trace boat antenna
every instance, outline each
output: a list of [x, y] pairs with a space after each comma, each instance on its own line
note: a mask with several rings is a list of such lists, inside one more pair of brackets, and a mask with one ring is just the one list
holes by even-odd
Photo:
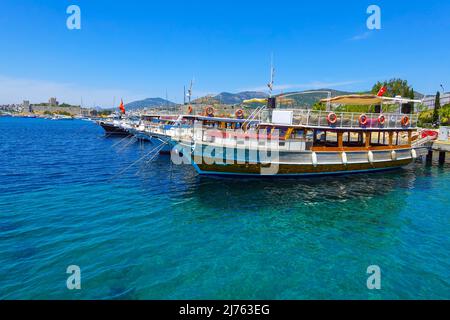
[[277, 108], [276, 107], [276, 98], [272, 96], [274, 80], [275, 70], [273, 62], [273, 52], [271, 55], [271, 60], [270, 77], [270, 81], [267, 85], [269, 89], [269, 96], [267, 100], [267, 107], [271, 109]]
[[189, 104], [191, 103], [192, 91], [193, 84], [194, 82], [194, 78], [193, 78], [190, 83], [190, 86], [188, 90], [188, 95], [187, 93]]
[[271, 55], [271, 59], [270, 76], [270, 81], [267, 85], [269, 89], [269, 97], [272, 97], [273, 86], [274, 82], [275, 69], [273, 63], [273, 52]]

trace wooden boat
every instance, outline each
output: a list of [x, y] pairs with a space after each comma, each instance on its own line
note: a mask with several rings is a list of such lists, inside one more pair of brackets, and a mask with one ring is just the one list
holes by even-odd
[[98, 126], [99, 125], [104, 129], [105, 133], [109, 136], [128, 136], [131, 134], [125, 129], [127, 128], [122, 127], [120, 121], [116, 120], [101, 120], [97, 121]]
[[[356, 113], [294, 109], [281, 109], [266, 107], [246, 119], [204, 117], [192, 116], [193, 129], [191, 138], [172, 136], [173, 143], [188, 156], [198, 173], [211, 175], [294, 176], [355, 173], [395, 169], [408, 165], [418, 157], [426, 154], [426, 148], [412, 145], [412, 135], [417, 129], [417, 115], [396, 113]], [[358, 105], [365, 104], [369, 105], [392, 101], [402, 103], [412, 102], [403, 98], [398, 101], [375, 96], [339, 97], [332, 99], [349, 105], [356, 100]], [[268, 106], [276, 106], [272, 101]]]
[[190, 132], [191, 126], [187, 126], [178, 115], [142, 115], [139, 125], [135, 126], [131, 131], [135, 136], [142, 137], [147, 140], [161, 145], [160, 153], [167, 154], [171, 153], [172, 147], [171, 140], [173, 136], [182, 136], [184, 131]]

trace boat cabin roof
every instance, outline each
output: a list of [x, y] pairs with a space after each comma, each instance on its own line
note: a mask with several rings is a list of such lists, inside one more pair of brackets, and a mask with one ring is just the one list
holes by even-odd
[[211, 117], [207, 116], [191, 115], [183, 115], [182, 118], [184, 119], [188, 119], [204, 121], [218, 122], [235, 123], [252, 123], [252, 124], [256, 123], [260, 123], [260, 121], [258, 120], [253, 120], [249, 121], [248, 119], [229, 118], [223, 117]]
[[262, 127], [273, 127], [282, 128], [307, 129], [311, 130], [334, 131], [342, 131], [346, 132], [351, 131], [368, 131], [381, 132], [386, 131], [384, 132], [393, 131], [414, 131], [418, 128], [409, 127], [405, 127], [401, 128], [397, 127], [392, 128], [372, 127], [374, 128], [364, 127], [350, 127], [328, 126], [319, 126], [297, 125], [280, 124], [272, 123], [260, 123], [259, 126]]

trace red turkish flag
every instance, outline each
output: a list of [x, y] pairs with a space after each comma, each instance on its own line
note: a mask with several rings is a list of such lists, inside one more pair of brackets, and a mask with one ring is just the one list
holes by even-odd
[[377, 95], [377, 96], [381, 96], [380, 97], [384, 95], [386, 93], [387, 89], [384, 85], [383, 87], [381, 87]]
[[123, 104], [123, 100], [121, 98], [121, 102], [119, 108], [124, 115], [125, 113], [125, 108]]

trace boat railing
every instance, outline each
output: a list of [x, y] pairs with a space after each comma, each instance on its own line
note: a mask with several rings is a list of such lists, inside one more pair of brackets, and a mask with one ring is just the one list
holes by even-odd
[[261, 106], [257, 108], [256, 108], [244, 122], [242, 126], [244, 127], [254, 120], [256, 119], [260, 120], [260, 115], [262, 111], [267, 107], [265, 106]]
[[[292, 124], [314, 127], [356, 128], [377, 129], [402, 129], [417, 128], [418, 114], [379, 113], [366, 113], [329, 111], [300, 109], [290, 110], [284, 109], [282, 110], [293, 111], [293, 115]], [[263, 115], [262, 118], [268, 118], [268, 115]], [[262, 112], [269, 112], [267, 109]]]

